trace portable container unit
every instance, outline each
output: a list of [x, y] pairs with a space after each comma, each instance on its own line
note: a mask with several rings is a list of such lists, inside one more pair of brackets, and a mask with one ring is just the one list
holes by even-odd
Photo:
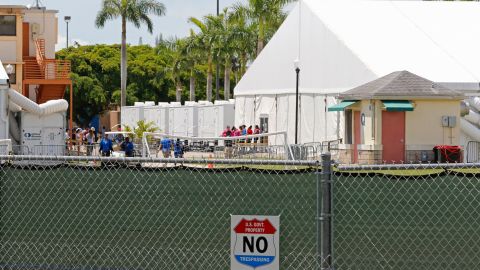
[[156, 127], [158, 128], [158, 132], [168, 134], [170, 130], [169, 127], [169, 108], [164, 104], [160, 105], [156, 106], [144, 107], [144, 117], [146, 122], [153, 122]]
[[224, 129], [228, 126], [232, 127], [234, 123], [235, 110], [234, 105], [228, 102], [216, 102], [216, 104], [200, 106], [198, 108], [198, 123], [199, 137], [217, 137], [221, 135]]
[[143, 120], [145, 120], [144, 115], [144, 107], [145, 109], [144, 103], [140, 103], [143, 105], [135, 106], [126, 106], [121, 108], [121, 122], [122, 126], [128, 126], [134, 129], [137, 125], [138, 121]]
[[31, 154], [42, 155], [64, 155], [65, 147], [65, 139], [64, 135], [66, 126], [66, 113], [57, 113], [41, 116], [23, 111], [20, 114], [20, 138], [22, 147], [29, 150]]
[[180, 103], [173, 103], [173, 101], [168, 109], [169, 114], [168, 118], [169, 122], [169, 133], [174, 136], [181, 136], [198, 137], [198, 104], [190, 102], [185, 106], [181, 106]]

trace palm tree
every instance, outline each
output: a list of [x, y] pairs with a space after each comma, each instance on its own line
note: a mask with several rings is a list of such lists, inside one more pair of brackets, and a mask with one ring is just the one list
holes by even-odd
[[121, 106], [126, 106], [127, 71], [127, 50], [126, 37], [127, 21], [132, 23], [135, 27], [140, 28], [141, 24], [146, 24], [149, 32], [153, 34], [153, 23], [148, 15], [153, 14], [159, 16], [164, 16], [166, 9], [164, 5], [156, 0], [103, 0], [102, 5], [102, 9], [98, 12], [95, 23], [98, 28], [103, 28], [106, 22], [120, 17], [122, 25], [122, 32], [121, 36], [122, 40], [121, 49]]
[[257, 34], [257, 56], [262, 51], [268, 39], [272, 29], [277, 29], [280, 23], [285, 19], [286, 15], [283, 10], [283, 7], [288, 3], [294, 0], [248, 0], [248, 4], [236, 3], [233, 7], [235, 17], [240, 20], [249, 20], [251, 24], [256, 26]]
[[202, 52], [200, 36], [196, 35], [191, 29], [190, 36], [185, 39], [184, 47], [183, 52], [186, 57], [186, 64], [189, 68], [189, 77], [190, 75], [189, 82], [190, 85], [189, 90], [190, 90], [189, 95], [189, 101], [195, 101], [196, 97], [195, 92], [196, 80], [196, 76], [198, 72], [197, 64], [202, 60]]
[[239, 67], [236, 71], [235, 75], [237, 78], [242, 76], [245, 73], [246, 69], [247, 62], [255, 57], [256, 53], [256, 45], [257, 41], [256, 32], [256, 24], [248, 24], [247, 19], [243, 17], [239, 17], [234, 13], [229, 15], [230, 17], [229, 21], [232, 25], [231, 27], [232, 35], [232, 39], [234, 51], [233, 56], [238, 61]]
[[224, 63], [224, 97], [226, 101], [230, 98], [231, 86], [230, 88], [232, 65], [232, 59], [236, 53], [236, 45], [235, 39], [238, 35], [237, 30], [231, 15], [228, 11], [228, 9], [224, 9], [223, 13], [218, 16], [218, 20], [222, 23], [217, 25], [218, 29], [217, 30], [218, 35], [216, 40], [215, 47], [217, 58]]
[[168, 49], [169, 53], [166, 55], [168, 58], [167, 64], [165, 68], [165, 74], [174, 82], [176, 101], [181, 102], [182, 93], [183, 91], [182, 76], [184, 72], [186, 66], [186, 56], [184, 52], [184, 49], [186, 41], [185, 39], [172, 38], [165, 41], [163, 45]]
[[[159, 129], [155, 124], [154, 122], [147, 122], [143, 120], [137, 121], [137, 125], [134, 129], [130, 126], [126, 125], [123, 127], [125, 131], [126, 132], [130, 132], [131, 134], [130, 135], [132, 138], [136, 143], [140, 143], [144, 133], [146, 132], [150, 133], [154, 133], [158, 131]], [[146, 140], [151, 141], [151, 136], [148, 136]]]
[[217, 16], [208, 15], [203, 18], [203, 21], [202, 21], [194, 17], [189, 18], [189, 21], [199, 28], [200, 31], [199, 36], [199, 41], [201, 42], [201, 46], [206, 54], [208, 68], [207, 71], [207, 100], [212, 102], [212, 95], [213, 85], [212, 87], [213, 79], [213, 68], [215, 52], [215, 42], [219, 37], [218, 33], [219, 25], [221, 25], [221, 20], [219, 20]]

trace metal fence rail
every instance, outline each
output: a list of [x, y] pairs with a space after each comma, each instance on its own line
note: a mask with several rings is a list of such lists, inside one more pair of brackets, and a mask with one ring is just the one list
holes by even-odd
[[0, 156], [0, 268], [5, 269], [228, 269], [230, 262], [230, 214], [281, 215], [281, 269], [318, 269], [317, 228], [317, 199], [318, 162], [203, 160], [186, 160], [139, 158], [61, 157], [18, 156]]

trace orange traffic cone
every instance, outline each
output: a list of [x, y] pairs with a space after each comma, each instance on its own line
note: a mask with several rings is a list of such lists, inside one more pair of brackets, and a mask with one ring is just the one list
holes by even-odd
[[[215, 168], [214, 167], [213, 163], [208, 163], [207, 166], [207, 168], [211, 169]], [[212, 159], [214, 157], [210, 154], [208, 159]]]

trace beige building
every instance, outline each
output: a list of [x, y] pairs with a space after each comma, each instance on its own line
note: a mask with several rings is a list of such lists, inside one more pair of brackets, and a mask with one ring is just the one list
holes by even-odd
[[[55, 60], [55, 45], [57, 44], [58, 30], [58, 19], [56, 10], [48, 10], [44, 8], [27, 8], [26, 6], [8, 5], [0, 5], [0, 59], [5, 66], [11, 65], [13, 71], [9, 75], [12, 88], [17, 90], [37, 103], [43, 103], [49, 100], [63, 98], [67, 88], [73, 86], [69, 76], [71, 68], [70, 61]], [[72, 96], [70, 96], [70, 120], [72, 115]]]
[[329, 108], [329, 111], [345, 111], [345, 136], [344, 144], [340, 146], [340, 161], [347, 163], [371, 164], [376, 163], [424, 162], [434, 161], [434, 153], [433, 148], [438, 145], [456, 146], [460, 144], [460, 120], [461, 100], [465, 98], [461, 93], [444, 87], [406, 71], [393, 73], [343, 93], [339, 97], [343, 102]]

